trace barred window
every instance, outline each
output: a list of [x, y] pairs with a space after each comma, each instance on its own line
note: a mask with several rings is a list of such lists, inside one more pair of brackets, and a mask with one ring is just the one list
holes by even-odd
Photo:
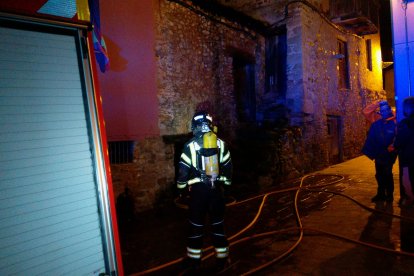
[[117, 164], [132, 163], [133, 159], [134, 146], [134, 142], [132, 141], [113, 141], [108, 143], [108, 149], [110, 164]]

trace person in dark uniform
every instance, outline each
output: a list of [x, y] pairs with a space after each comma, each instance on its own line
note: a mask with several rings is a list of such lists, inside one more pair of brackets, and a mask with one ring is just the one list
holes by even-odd
[[414, 97], [412, 96], [404, 99], [403, 104], [403, 113], [405, 117], [398, 125], [396, 138], [394, 144], [394, 146], [398, 154], [400, 174], [400, 204], [403, 206], [411, 206], [414, 202], [414, 165]]
[[386, 101], [378, 102], [380, 119], [372, 123], [370, 128], [364, 145], [361, 152], [371, 159], [375, 161], [375, 169], [376, 173], [375, 176], [378, 184], [377, 193], [371, 200], [374, 202], [381, 201], [393, 202], [394, 183], [392, 169], [396, 159], [396, 152], [393, 150], [392, 145], [394, 141], [396, 133], [396, 126], [395, 117], [390, 107]]
[[213, 244], [215, 248], [216, 262], [216, 270], [222, 270], [228, 264], [229, 246], [227, 238], [224, 231], [224, 223], [225, 203], [223, 191], [231, 185], [232, 165], [230, 153], [224, 141], [218, 138], [213, 130], [212, 117], [206, 112], [198, 112], [193, 116], [191, 129], [194, 137], [184, 145], [183, 151], [180, 158], [177, 182], [177, 187], [182, 195], [188, 194], [189, 198], [189, 231], [187, 239], [187, 258], [185, 261], [185, 267], [196, 271], [200, 268], [202, 253], [203, 236], [206, 217], [209, 216], [210, 227], [211, 231]]

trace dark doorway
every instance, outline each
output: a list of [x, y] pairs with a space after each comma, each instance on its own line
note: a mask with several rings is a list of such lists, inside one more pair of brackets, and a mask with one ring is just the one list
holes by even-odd
[[242, 122], [248, 122], [255, 121], [256, 117], [256, 106], [255, 83], [255, 67], [253, 62], [250, 61], [252, 60], [237, 54], [233, 56], [233, 69], [234, 87], [236, 102], [236, 107], [238, 118]]
[[341, 117], [339, 116], [328, 115], [327, 118], [328, 145], [328, 156], [329, 160], [328, 160], [330, 164], [335, 164], [341, 162], [343, 158], [342, 153], [342, 138], [341, 140], [342, 126]]

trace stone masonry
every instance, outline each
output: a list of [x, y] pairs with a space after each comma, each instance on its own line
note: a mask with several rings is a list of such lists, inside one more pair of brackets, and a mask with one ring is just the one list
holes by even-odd
[[[242, 57], [254, 64], [254, 72], [257, 113], [264, 112], [261, 107], [270, 106], [265, 102], [275, 100], [265, 96], [265, 37], [236, 23], [199, 10], [188, 1], [182, 1], [185, 5], [166, 0], [160, 0], [156, 16], [156, 39], [155, 50], [158, 72], [159, 125], [161, 136], [135, 142], [134, 163], [112, 166], [112, 173], [116, 196], [126, 187], [131, 188], [137, 213], [161, 205], [175, 197], [175, 166], [183, 143], [188, 137], [192, 115], [199, 105], [207, 102], [219, 128], [219, 136], [228, 142], [234, 162], [234, 181], [233, 190], [235, 194], [256, 191], [325, 167], [329, 165], [328, 146], [327, 116], [337, 116], [342, 122], [341, 139], [342, 161], [358, 156], [365, 138], [367, 126], [362, 115], [362, 108], [374, 99], [383, 98], [381, 63], [373, 60], [373, 71], [366, 69], [365, 39], [372, 39], [373, 49], [379, 47], [379, 34], [359, 37], [334, 27], [325, 20], [324, 15], [299, 2], [289, 6], [289, 15], [281, 24], [286, 24], [287, 40], [286, 96], [283, 103], [287, 111], [288, 126], [267, 128], [255, 122], [245, 123], [238, 119], [236, 109], [237, 103], [234, 92], [233, 57]], [[337, 38], [348, 43], [350, 89], [337, 89]]]

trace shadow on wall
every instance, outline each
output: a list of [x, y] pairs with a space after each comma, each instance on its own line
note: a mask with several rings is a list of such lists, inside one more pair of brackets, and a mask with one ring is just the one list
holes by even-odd
[[135, 218], [135, 202], [132, 194], [129, 188], [127, 187], [126, 186], [124, 192], [120, 194], [117, 198], [116, 205], [116, 209], [118, 222], [121, 227], [126, 224], [133, 221]]
[[110, 58], [110, 70], [116, 72], [121, 72], [126, 70], [128, 62], [124, 57], [122, 57], [120, 53], [121, 51], [120, 47], [113, 41], [109, 38], [105, 36], [104, 35], [104, 39], [108, 50], [108, 54]]

